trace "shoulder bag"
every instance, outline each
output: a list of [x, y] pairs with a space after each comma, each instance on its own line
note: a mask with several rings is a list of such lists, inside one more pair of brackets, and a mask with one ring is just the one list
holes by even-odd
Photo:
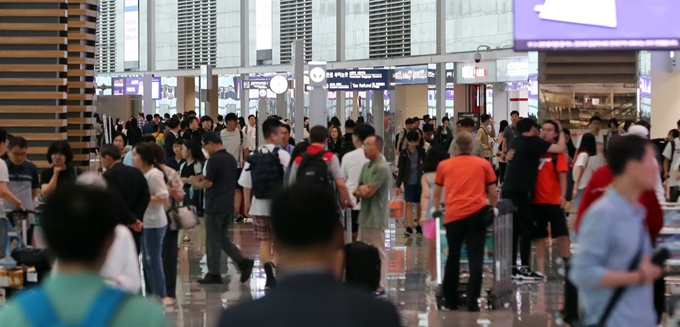
[[200, 223], [198, 216], [196, 207], [192, 205], [180, 206], [177, 203], [174, 199], [171, 199], [171, 208], [166, 212], [169, 222], [169, 226], [171, 230], [187, 229], [191, 229], [199, 225]]

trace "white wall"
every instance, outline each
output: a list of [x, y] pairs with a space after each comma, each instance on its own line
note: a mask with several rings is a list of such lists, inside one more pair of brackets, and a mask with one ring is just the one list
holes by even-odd
[[157, 1], [156, 5], [155, 34], [156, 42], [155, 46], [156, 50], [156, 70], [174, 70], [178, 69], [178, 47], [177, 43], [178, 37], [178, 17], [177, 12], [178, 0], [164, 0], [162, 1]]
[[668, 73], [669, 67], [669, 53], [662, 51], [656, 51], [651, 53], [651, 77], [652, 81], [651, 86], [651, 102], [653, 106], [651, 112], [651, 123], [652, 128], [651, 133], [651, 138], [662, 138], [667, 136], [668, 131], [677, 127], [676, 123], [680, 118], [680, 95], [677, 94], [680, 87], [680, 73]]
[[240, 50], [241, 46], [240, 27], [240, 1], [234, 0], [230, 1], [217, 1], [217, 50], [216, 67], [237, 67], [241, 66]]
[[[436, 52], [436, 39], [437, 35], [436, 30], [436, 0], [411, 0], [411, 56], [435, 54]], [[447, 5], [452, 2], [454, 1], [447, 1]]]
[[346, 0], [345, 7], [346, 16], [345, 17], [345, 60], [354, 60], [367, 59], [369, 56], [369, 7], [368, 0]]
[[332, 61], [336, 61], [336, 55], [337, 43], [336, 32], [337, 28], [336, 24], [337, 20], [336, 0], [314, 0], [312, 3], [312, 60]]
[[[512, 0], [456, 0], [447, 2], [446, 19], [447, 42], [446, 47], [446, 52], [461, 52], [474, 51], [480, 45], [487, 45], [491, 48], [513, 46], [513, 27]], [[434, 13], [431, 18], [434, 20]]]

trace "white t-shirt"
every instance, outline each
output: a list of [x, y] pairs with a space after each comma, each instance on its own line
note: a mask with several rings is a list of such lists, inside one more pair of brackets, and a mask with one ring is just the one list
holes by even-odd
[[594, 169], [592, 168], [591, 161], [597, 156], [588, 156], [588, 153], [584, 152], [578, 154], [574, 162], [573, 169], [574, 173], [573, 178], [574, 182], [576, 182], [576, 177], [575, 172], [578, 167], [584, 167], [584, 169], [577, 189], [580, 190], [585, 189], [592, 176]]
[[[164, 179], [164, 174], [156, 168], [152, 168], [144, 174], [144, 175], [147, 180], [151, 196], [156, 196], [160, 198], [169, 198], [169, 192]], [[144, 214], [144, 228], [160, 228], [167, 225], [167, 218], [163, 204], [153, 203], [150, 202]]]
[[352, 195], [359, 185], [360, 176], [364, 165], [370, 161], [365, 156], [364, 150], [362, 148], [358, 148], [344, 155], [341, 164], [341, 171], [354, 205], [353, 210], [360, 210], [361, 204], [357, 203], [357, 199]]
[[249, 148], [252, 152], [255, 148], [256, 141], [255, 143], [255, 141], [257, 137], [257, 130], [256, 126], [250, 126], [248, 123], [242, 130], [252, 141]]
[[[271, 200], [261, 200], [253, 196], [251, 207], [248, 214], [252, 216], [271, 216], [270, 208], [271, 204]], [[250, 171], [248, 171], [249, 163], [246, 163], [239, 179], [238, 184], [245, 188], [249, 188], [252, 189], [252, 180]], [[281, 165], [284, 167], [284, 171], [286, 171], [291, 158], [289, 153], [285, 150], [279, 147], [278, 154]], [[266, 144], [259, 147], [258, 148], [257, 152], [266, 147], [270, 151], [274, 151], [276, 146], [272, 144]]]
[[[9, 183], [9, 179], [8, 168], [6, 163], [4, 160], [0, 160], [0, 182], [5, 183]], [[4, 204], [4, 200], [0, 197], [0, 208], [2, 208]], [[4, 210], [0, 210], [0, 217], [5, 217]]]
[[[604, 153], [605, 142], [604, 141], [604, 134], [605, 133], [601, 132], [595, 137], [596, 141], [597, 155], [590, 157], [588, 164], [590, 168], [594, 171], [603, 166], [606, 165], [606, 159]], [[577, 150], [580, 146], [583, 135], [581, 135], [577, 140], [576, 145]]]
[[680, 142], [677, 138], [673, 140], [675, 144], [674, 154], [671, 154], [671, 142], [667, 143], [664, 149], [663, 154], [664, 158], [671, 160], [670, 167], [670, 172], [669, 170], [670, 177], [668, 178], [667, 185], [671, 187], [680, 185], [680, 181], [677, 180], [676, 177], [680, 163]]
[[[236, 129], [234, 131], [230, 132], [225, 129], [220, 132], [220, 136], [224, 147], [226, 151], [232, 155], [236, 159], [238, 168], [242, 168], [245, 161], [243, 149], [250, 149], [253, 143], [247, 133], [245, 133]], [[243, 135], [243, 138], [241, 142], [241, 135]]]

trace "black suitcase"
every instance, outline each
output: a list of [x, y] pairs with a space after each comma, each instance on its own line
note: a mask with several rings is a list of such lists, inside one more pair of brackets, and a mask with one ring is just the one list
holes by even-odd
[[345, 282], [362, 287], [369, 291], [374, 292], [379, 288], [380, 276], [381, 262], [377, 248], [362, 242], [354, 242], [345, 245]]

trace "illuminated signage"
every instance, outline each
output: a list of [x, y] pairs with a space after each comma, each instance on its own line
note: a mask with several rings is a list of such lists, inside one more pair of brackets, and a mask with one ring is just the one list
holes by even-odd
[[123, 18], [124, 22], [124, 61], [129, 62], [134, 62], [139, 61], [139, 7], [138, 0], [124, 0], [124, 14]]
[[462, 78], [467, 79], [484, 78], [488, 76], [488, 70], [485, 68], [477, 66], [463, 66], [462, 71]]

